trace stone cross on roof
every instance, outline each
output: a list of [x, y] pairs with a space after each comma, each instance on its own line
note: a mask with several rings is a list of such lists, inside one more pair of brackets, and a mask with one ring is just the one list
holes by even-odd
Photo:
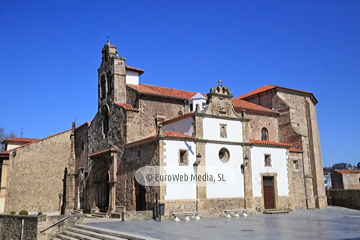
[[222, 80], [218, 80], [219, 86], [222, 86]]

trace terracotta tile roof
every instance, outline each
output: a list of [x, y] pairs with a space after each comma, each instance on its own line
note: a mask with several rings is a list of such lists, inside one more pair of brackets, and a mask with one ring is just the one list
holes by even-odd
[[144, 70], [137, 68], [129, 66], [126, 66], [126, 70], [135, 71], [139, 73], [139, 75], [143, 74], [144, 72]]
[[1, 158], [8, 159], [9, 157], [9, 152], [7, 151], [3, 151], [5, 152], [0, 152], [0, 160]]
[[253, 103], [248, 102], [244, 100], [242, 100], [232, 99], [233, 106], [236, 108], [248, 109], [264, 111], [270, 112], [277, 113], [277, 112], [271, 109], [264, 107], [261, 106]]
[[304, 152], [300, 150], [293, 147], [292, 147], [288, 150], [291, 152]]
[[335, 171], [340, 173], [343, 174], [356, 174], [360, 173], [360, 170], [335, 170]]
[[117, 105], [123, 108], [128, 111], [139, 112], [139, 110], [135, 108], [134, 108], [131, 106], [127, 104], [114, 103]]
[[40, 139], [28, 138], [20, 138], [16, 137], [14, 138], [6, 139], [1, 143], [14, 142], [20, 142], [27, 143], [34, 142]]
[[[163, 96], [172, 98], [185, 99], [189, 99], [194, 96], [197, 93], [195, 92], [175, 89], [162, 87], [144, 84], [135, 85], [131, 84], [127, 84], [127, 86], [141, 93], [146, 94], [152, 95]], [[205, 96], [207, 95], [202, 94]]]
[[[163, 134], [166, 139], [195, 139], [191, 136], [190, 136], [180, 133], [172, 131], [168, 131], [164, 133]], [[128, 143], [125, 145], [132, 145], [132, 144], [148, 140], [152, 139], [155, 140], [157, 136], [153, 135], [148, 137], [147, 137], [137, 140]]]
[[194, 112], [191, 112], [181, 115], [178, 116], [168, 120], [163, 121], [161, 124], [164, 125], [172, 123], [178, 121], [182, 119], [184, 119], [188, 117], [192, 117], [190, 116], [194, 115]]
[[291, 144], [283, 143], [273, 142], [269, 141], [257, 140], [253, 139], [249, 139], [250, 141], [251, 142], [255, 144], [264, 145], [276, 146], [287, 147], [292, 147], [292, 145]]
[[313, 94], [310, 92], [308, 92], [294, 89], [282, 87], [274, 85], [266, 85], [264, 86], [259, 88], [242, 95], [234, 99], [244, 99], [251, 96], [255, 95], [259, 93], [265, 92], [276, 88], [288, 90], [293, 91], [305, 93], [309, 94]]
[[195, 139], [191, 136], [187, 135], [173, 131], [168, 131], [164, 133], [164, 136], [170, 138], [184, 138]]
[[111, 149], [107, 149], [103, 151], [97, 152], [89, 155], [87, 156], [92, 157], [103, 153], [110, 152], [117, 152], [117, 149], [113, 148], [109, 148]]
[[154, 139], [155, 141], [156, 137], [157, 136], [153, 135], [148, 137], [147, 137], [137, 140], [130, 142], [129, 142], [126, 144], [124, 145], [128, 145], [144, 141], [152, 139]]

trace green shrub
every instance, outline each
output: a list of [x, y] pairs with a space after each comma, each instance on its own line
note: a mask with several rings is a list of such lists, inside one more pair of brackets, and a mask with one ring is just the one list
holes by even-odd
[[42, 214], [42, 212], [38, 212], [37, 216], [41, 216]]
[[10, 215], [16, 215], [16, 211], [12, 211], [11, 210]]
[[19, 213], [19, 215], [28, 215], [28, 211], [24, 210], [21, 210]]
[[46, 217], [48, 215], [46, 214], [43, 214], [39, 215], [39, 217]]

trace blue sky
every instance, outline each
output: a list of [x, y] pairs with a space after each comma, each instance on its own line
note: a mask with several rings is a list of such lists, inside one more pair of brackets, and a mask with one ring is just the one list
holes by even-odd
[[91, 120], [97, 111], [97, 70], [101, 61], [101, 49], [110, 35], [111, 43], [118, 47], [119, 55], [127, 58], [127, 65], [146, 70], [140, 78], [143, 83], [206, 93], [220, 80], [237, 96], [267, 84], [271, 84], [313, 92], [318, 100], [317, 110], [324, 166], [329, 166], [338, 162], [356, 163], [360, 161], [358, 152], [360, 141], [356, 132], [359, 125], [360, 59], [360, 1], [345, 0], [258, 1], [254, 0], [230, 1], [176, 1], [145, 0], [141, 1], [58, 1], [48, 0], [27, 1], [5, 0], [0, 2], [0, 79], [2, 100], [0, 126], [19, 135], [23, 128], [24, 137], [42, 138], [70, 128], [76, 117], [77, 126]]

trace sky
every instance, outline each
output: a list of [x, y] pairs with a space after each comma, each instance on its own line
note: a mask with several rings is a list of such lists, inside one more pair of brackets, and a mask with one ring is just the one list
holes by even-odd
[[324, 167], [340, 162], [355, 164], [360, 161], [359, 153], [360, 143], [358, 135], [354, 133], [359, 125], [360, 113], [360, 0], [276, 0], [239, 0], [229, 1], [189, 0], [77, 1], [38, 0], [34, 1], [2, 0], [0, 4], [0, 89], [2, 98], [0, 124], [6, 131], [14, 131], [16, 135], [31, 138], [42, 138], [71, 128], [73, 120], [79, 125], [92, 120], [97, 110], [97, 70], [101, 62], [101, 50], [109, 37], [112, 45], [116, 45], [120, 56], [125, 57], [127, 65], [143, 69], [145, 73], [140, 78], [141, 83], [205, 93], [221, 79], [224, 86], [228, 86], [235, 97], [268, 84], [312, 92], [318, 100], [317, 111]]

